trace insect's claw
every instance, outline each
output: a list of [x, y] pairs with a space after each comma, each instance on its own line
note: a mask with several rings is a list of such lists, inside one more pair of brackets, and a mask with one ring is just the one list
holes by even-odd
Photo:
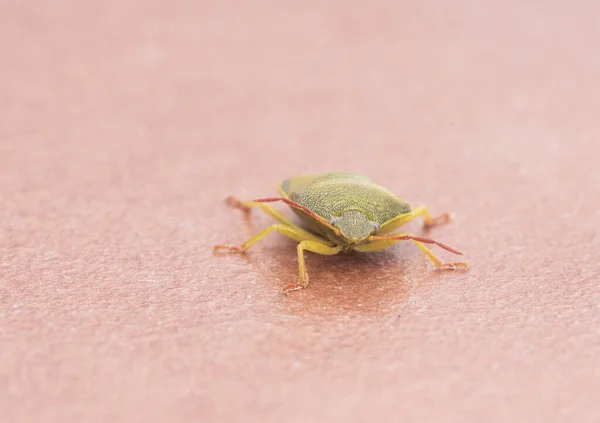
[[461, 269], [465, 271], [469, 270], [468, 264], [463, 262], [456, 262], [452, 263], [443, 263], [439, 266], [438, 270], [454, 270]]
[[303, 289], [308, 285], [307, 281], [306, 283], [301, 283], [289, 284], [284, 286], [280, 289], [279, 293], [283, 295], [287, 295], [291, 292]]
[[235, 253], [237, 253], [241, 254], [246, 252], [245, 251], [239, 247], [234, 247], [223, 245], [217, 245], [213, 246], [213, 252]]

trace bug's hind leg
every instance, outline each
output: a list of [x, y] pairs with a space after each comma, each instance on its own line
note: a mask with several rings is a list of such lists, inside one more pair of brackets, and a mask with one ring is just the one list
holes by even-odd
[[308, 284], [308, 276], [305, 264], [304, 253], [305, 251], [309, 251], [323, 255], [333, 255], [338, 254], [341, 250], [342, 246], [329, 246], [320, 241], [314, 241], [306, 240], [299, 243], [297, 248], [299, 268], [299, 283], [287, 285], [281, 288], [280, 293], [283, 294], [289, 294], [290, 292], [306, 288]]
[[295, 226], [293, 222], [291, 221], [280, 212], [270, 205], [263, 203], [252, 201], [242, 201], [232, 196], [226, 198], [226, 203], [232, 207], [237, 208], [245, 212], [245, 213], [249, 213], [251, 208], [258, 207], [264, 212], [282, 224], [291, 226]]

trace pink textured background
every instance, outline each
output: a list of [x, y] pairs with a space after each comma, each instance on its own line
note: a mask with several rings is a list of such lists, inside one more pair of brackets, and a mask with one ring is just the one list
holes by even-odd
[[[599, 421], [600, 363], [600, 170], [600, 58], [598, 51], [600, 6], [597, 2], [521, 1], [321, 2], [74, 1], [34, 2], [7, 0], [0, 2], [0, 414], [5, 422], [258, 422]], [[366, 174], [415, 204], [427, 204], [434, 213], [453, 211], [457, 220], [430, 235], [464, 252], [473, 269], [467, 273], [435, 273], [416, 249], [407, 244], [379, 254], [348, 257], [306, 256], [312, 284], [307, 290], [282, 298], [276, 290], [297, 275], [295, 243], [273, 234], [244, 258], [212, 256], [213, 243], [239, 243], [271, 221], [256, 213], [249, 223], [222, 202], [229, 193], [244, 198], [275, 195], [277, 182], [291, 175], [342, 169]]]

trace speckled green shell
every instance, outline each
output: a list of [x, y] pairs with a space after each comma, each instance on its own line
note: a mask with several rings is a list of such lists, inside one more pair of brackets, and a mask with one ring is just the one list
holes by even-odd
[[[335, 216], [339, 216], [347, 210], [359, 210], [369, 217], [369, 219], [382, 225], [400, 215], [405, 214], [411, 211], [410, 205], [386, 189], [376, 184], [364, 176], [346, 173], [330, 173], [320, 175], [306, 176], [287, 179], [280, 184], [279, 191], [282, 196], [300, 204], [328, 221]], [[319, 230], [317, 222], [304, 213], [299, 211], [298, 215], [312, 228]]]

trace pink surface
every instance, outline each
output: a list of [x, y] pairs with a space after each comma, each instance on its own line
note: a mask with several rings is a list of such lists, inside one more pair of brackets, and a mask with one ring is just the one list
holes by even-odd
[[[0, 6], [0, 308], [0, 413], [7, 422], [261, 422], [600, 421], [600, 238], [596, 235], [600, 220], [599, 25], [600, 6], [592, 2], [404, 2], [229, 2], [66, 1], [29, 3], [5, 0]], [[297, 278], [295, 243], [274, 234], [252, 249], [246, 258], [213, 256], [214, 243], [240, 243], [272, 221], [255, 212], [249, 222], [222, 202], [228, 194], [250, 198], [276, 195], [277, 182], [290, 176], [331, 170], [363, 173], [416, 205], [427, 204], [434, 214], [451, 211], [457, 218], [428, 235], [466, 253], [469, 273], [436, 273], [413, 246], [406, 244], [378, 254], [328, 257], [307, 254], [310, 287], [286, 297], [278, 295], [279, 287]], [[436, 249], [445, 260], [453, 256]]]

